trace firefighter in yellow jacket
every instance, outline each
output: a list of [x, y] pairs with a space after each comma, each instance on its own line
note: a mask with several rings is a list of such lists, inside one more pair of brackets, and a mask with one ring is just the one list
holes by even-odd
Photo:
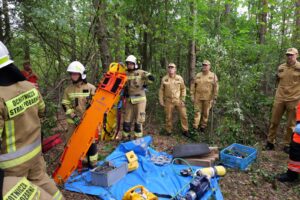
[[214, 73], [210, 71], [211, 67], [211, 63], [207, 60], [204, 60], [202, 64], [202, 72], [198, 73], [192, 83], [190, 91], [191, 91], [191, 98], [194, 104], [194, 111], [195, 111], [193, 127], [194, 129], [198, 129], [199, 124], [200, 122], [200, 132], [204, 132], [204, 131], [207, 126], [208, 119], [209, 115], [209, 112], [212, 106], [215, 102], [217, 98], [219, 86], [218, 85], [218, 79], [215, 73]]
[[[89, 105], [92, 97], [95, 93], [96, 87], [86, 81], [85, 67], [78, 61], [74, 61], [68, 66], [67, 70], [70, 74], [72, 84], [67, 87], [64, 92], [62, 103], [64, 109], [67, 117], [68, 126], [68, 130], [65, 136], [65, 143], [69, 140], [76, 127], [80, 122], [83, 115]], [[91, 168], [95, 167], [98, 159], [97, 145], [94, 141], [88, 151], [87, 155], [89, 167]], [[96, 135], [98, 130], [95, 130], [95, 135]]]
[[63, 199], [63, 196], [57, 188], [54, 182], [50, 179], [46, 173], [46, 164], [41, 154], [41, 127], [39, 115], [41, 115], [45, 109], [45, 105], [40, 94], [32, 83], [28, 82], [11, 60], [7, 49], [4, 44], [0, 41], [0, 127], [1, 143], [0, 168], [4, 170], [5, 176], [25, 177], [34, 184], [42, 188], [50, 194], [53, 199]]
[[296, 108], [299, 102], [300, 98], [300, 64], [297, 60], [298, 54], [298, 50], [294, 48], [289, 48], [286, 53], [286, 62], [278, 67], [277, 74], [277, 78], [278, 84], [273, 105], [271, 118], [269, 130], [266, 147], [265, 146], [266, 150], [273, 150], [275, 142], [277, 131], [280, 121], [282, 117], [285, 112], [287, 117], [286, 132], [284, 138], [284, 146], [283, 150], [287, 153], [289, 152], [289, 145], [291, 140], [291, 136], [296, 123], [295, 116], [296, 118]]
[[188, 131], [188, 121], [185, 103], [186, 95], [186, 86], [185, 86], [183, 78], [179, 75], [176, 74], [176, 66], [173, 62], [168, 65], [167, 71], [168, 69], [168, 74], [162, 78], [159, 93], [159, 99], [160, 105], [164, 107], [165, 108], [166, 122], [165, 127], [167, 134], [167, 135], [171, 135], [173, 126], [172, 121], [174, 108], [175, 108], [179, 111], [182, 130], [183, 130], [183, 135], [187, 137], [191, 137]]
[[128, 139], [130, 138], [131, 128], [132, 123], [135, 122], [134, 129], [133, 133], [135, 138], [139, 138], [143, 136], [143, 124], [145, 120], [146, 112], [146, 88], [148, 83], [152, 83], [154, 81], [154, 77], [149, 72], [139, 69], [136, 57], [130, 54], [126, 59], [127, 73], [127, 79], [128, 77], [127, 83], [125, 89], [126, 104], [125, 109], [125, 113], [123, 125], [123, 138]]

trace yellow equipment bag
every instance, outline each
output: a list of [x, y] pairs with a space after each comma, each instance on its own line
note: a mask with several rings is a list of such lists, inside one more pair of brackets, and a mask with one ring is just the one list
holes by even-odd
[[144, 186], [140, 185], [138, 185], [129, 189], [124, 195], [122, 200], [158, 200], [158, 197], [153, 194], [147, 190]]

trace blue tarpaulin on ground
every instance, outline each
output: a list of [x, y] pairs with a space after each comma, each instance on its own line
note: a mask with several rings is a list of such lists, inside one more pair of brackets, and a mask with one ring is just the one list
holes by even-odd
[[[180, 170], [188, 168], [186, 165], [169, 164], [161, 166], [156, 165], [151, 161], [151, 157], [160, 155], [171, 156], [163, 152], [158, 152], [149, 146], [153, 139], [149, 136], [140, 139], [120, 144], [105, 160], [110, 161], [117, 167], [128, 160], [124, 154], [132, 150], [134, 151], [138, 158], [139, 163], [139, 167], [137, 170], [130, 172], [123, 178], [112, 186], [106, 188], [92, 185], [91, 182], [91, 173], [88, 171], [81, 174], [74, 173], [65, 184], [65, 189], [72, 191], [96, 196], [105, 200], [121, 200], [125, 192], [134, 186], [138, 185], [142, 185], [148, 189], [151, 193], [165, 194], [173, 196], [177, 194], [181, 190], [180, 194], [183, 195], [188, 191], [190, 182], [192, 178], [190, 177], [183, 177], [179, 175]], [[216, 200], [223, 200], [222, 194], [218, 184], [218, 180], [215, 178], [211, 180], [211, 188], [200, 200], [205, 200], [213, 195]]]

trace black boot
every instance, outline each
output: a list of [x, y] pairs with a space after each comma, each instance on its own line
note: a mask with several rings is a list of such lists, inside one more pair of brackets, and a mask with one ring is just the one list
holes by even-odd
[[[97, 144], [93, 143], [92, 143], [87, 153], [88, 167], [91, 169], [95, 168], [97, 165], [98, 157], [98, 153]], [[90, 159], [93, 158], [92, 160]]]
[[192, 135], [188, 132], [190, 131], [183, 131], [183, 135], [188, 138], [192, 137], [190, 136]]
[[288, 154], [289, 154], [290, 150], [290, 147], [288, 146], [284, 146], [283, 151]]
[[274, 144], [273, 144], [269, 142], [267, 142], [265, 146], [265, 150], [274, 150], [275, 148]]
[[126, 142], [131, 141], [131, 137], [129, 134], [128, 136], [122, 135], [122, 139], [121, 140], [122, 142]]
[[206, 132], [205, 131], [205, 127], [200, 127], [199, 131], [202, 133]]
[[297, 180], [298, 178], [298, 173], [296, 172], [294, 172], [290, 170], [289, 169], [286, 173], [280, 174], [278, 178], [277, 177], [278, 181], [283, 182], [293, 182]]
[[167, 136], [171, 136], [173, 134], [171, 132], [167, 132], [166, 130], [165, 135]]
[[122, 141], [126, 142], [131, 140], [130, 136], [131, 132], [131, 123], [129, 122], [123, 122], [123, 130], [122, 137]]

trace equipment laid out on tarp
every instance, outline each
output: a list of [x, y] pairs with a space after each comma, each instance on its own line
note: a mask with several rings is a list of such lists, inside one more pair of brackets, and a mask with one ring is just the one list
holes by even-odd
[[130, 152], [126, 153], [126, 155], [128, 162], [128, 170], [129, 172], [135, 170], [139, 167], [138, 160], [138, 159], [135, 153], [133, 152], [135, 151], [128, 151]]
[[[210, 152], [211, 153], [207, 154], [206, 153], [207, 150], [203, 151], [205, 152], [204, 156], [203, 154], [195, 156], [190, 157], [186, 157], [184, 158], [190, 165], [197, 166], [206, 167], [210, 167], [214, 166], [217, 160], [219, 160], [219, 152], [218, 147], [209, 147]], [[182, 160], [176, 160], [177, 162], [175, 163], [180, 164], [184, 163], [182, 161]]]
[[125, 194], [122, 200], [158, 200], [158, 199], [155, 195], [150, 192], [144, 187], [142, 185], [138, 185], [131, 188], [125, 193]]
[[226, 172], [226, 171], [225, 167], [221, 166], [217, 166], [213, 167], [210, 167], [197, 169], [193, 174], [193, 170], [191, 168], [182, 170], [181, 169], [180, 174], [183, 176], [190, 176], [194, 177], [190, 184], [190, 188], [186, 195], [179, 200], [194, 200], [199, 199], [209, 190], [210, 184], [210, 180], [218, 176], [225, 176]]
[[197, 156], [201, 156], [206, 155], [210, 153], [210, 150], [208, 145], [204, 143], [199, 143], [201, 144], [186, 144], [176, 145], [173, 150], [173, 154], [172, 154], [174, 158], [181, 158]]
[[103, 126], [104, 117], [108, 115], [111, 109], [115, 103], [119, 101], [121, 92], [127, 80], [125, 70], [125, 66], [118, 63], [112, 63], [109, 71], [105, 74], [98, 87], [95, 94], [89, 107], [86, 111], [80, 123], [77, 127], [66, 145], [64, 152], [61, 158], [61, 162], [60, 164], [53, 174], [53, 178], [55, 182], [59, 184], [64, 183], [76, 168], [80, 160], [84, 159], [87, 152], [92, 143], [95, 139], [95, 133], [98, 128]]
[[120, 166], [119, 167], [115, 167], [112, 163], [108, 162], [105, 162], [100, 165], [96, 167], [90, 171], [92, 176], [92, 184], [97, 186], [108, 187], [116, 183], [117, 182], [126, 175], [128, 171], [128, 167], [127, 163], [124, 163]]
[[[223, 199], [218, 183], [218, 177], [210, 178], [206, 175], [205, 177], [208, 181], [206, 185], [198, 177], [196, 181], [195, 176], [181, 176], [179, 171], [186, 169], [187, 165], [178, 165], [173, 162], [168, 164], [160, 165], [155, 164], [156, 160], [150, 159], [161, 155], [172, 159], [172, 156], [167, 154], [164, 152], [158, 152], [150, 147], [152, 140], [151, 136], [146, 137], [120, 144], [105, 160], [111, 162], [115, 167], [119, 167], [128, 162], [126, 155], [127, 152], [133, 151], [138, 159], [139, 167], [135, 170], [128, 173], [124, 177], [114, 184], [109, 187], [100, 187], [92, 184], [93, 178], [90, 171], [79, 174], [75, 171], [65, 184], [65, 189], [67, 190], [96, 196], [104, 200], [120, 200], [124, 198], [130, 197], [137, 200], [144, 199], [139, 197], [146, 194], [150, 195], [149, 198], [143, 198], [149, 200], [156, 197], [160, 199], [168, 199], [172, 198], [178, 200], [185, 197], [189, 191], [193, 196], [192, 191], [196, 192], [203, 191], [199, 199], [204, 200], [212, 198], [219, 200]], [[199, 167], [189, 166], [195, 174], [198, 170], [201, 175]], [[204, 188], [201, 191], [197, 181], [201, 183], [200, 186]], [[211, 176], [215, 173], [212, 171]], [[128, 196], [129, 193], [133, 195]]]
[[151, 161], [155, 164], [160, 166], [164, 165], [169, 164], [172, 162], [172, 158], [170, 156], [166, 155], [161, 155], [155, 156], [155, 155], [151, 157]]

